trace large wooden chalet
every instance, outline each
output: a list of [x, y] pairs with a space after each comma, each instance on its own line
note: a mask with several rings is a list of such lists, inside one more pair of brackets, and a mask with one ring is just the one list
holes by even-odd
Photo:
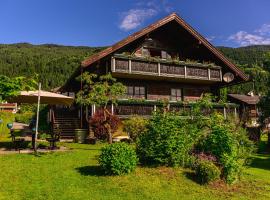
[[[127, 87], [126, 93], [126, 97], [120, 100], [117, 106], [111, 108], [115, 114], [123, 117], [133, 115], [150, 115], [159, 105], [160, 100], [167, 99], [170, 103], [170, 109], [181, 109], [181, 102], [191, 102], [200, 98], [203, 93], [212, 93], [217, 96], [221, 87], [240, 83], [248, 80], [247, 76], [202, 36], [181, 18], [177, 14], [173, 13], [172, 14], [131, 35], [110, 47], [94, 55], [83, 61], [81, 67], [77, 69], [64, 86], [59, 89], [59, 92], [72, 96], [80, 90], [81, 84], [74, 79], [86, 70], [100, 75], [110, 73]], [[53, 119], [56, 123], [58, 118], [61, 122], [62, 118], [76, 116], [81, 121], [86, 121], [95, 111], [94, 105], [90, 108], [82, 108], [75, 105], [70, 108], [57, 108]], [[225, 114], [236, 114], [237, 110], [234, 104], [229, 104], [225, 107], [216, 105], [216, 109]]]

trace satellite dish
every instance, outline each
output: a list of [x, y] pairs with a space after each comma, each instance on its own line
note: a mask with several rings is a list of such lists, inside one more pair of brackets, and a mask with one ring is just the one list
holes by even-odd
[[224, 82], [229, 83], [233, 81], [234, 79], [234, 75], [232, 73], [228, 72], [224, 74], [223, 77]]

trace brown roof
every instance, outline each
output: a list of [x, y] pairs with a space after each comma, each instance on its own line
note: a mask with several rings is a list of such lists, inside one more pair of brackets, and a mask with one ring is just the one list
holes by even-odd
[[168, 16], [164, 18], [133, 34], [124, 39], [110, 47], [109, 47], [102, 51], [88, 58], [82, 62], [82, 67], [86, 67], [107, 56], [130, 43], [144, 36], [158, 28], [174, 20], [187, 30], [188, 32], [196, 38], [208, 49], [217, 57], [222, 61], [232, 70], [240, 77], [245, 81], [247, 81], [249, 77], [245, 74], [237, 67], [230, 61], [217, 49], [212, 45], [202, 36], [188, 24], [181, 18], [175, 13], [173, 13]]
[[247, 95], [235, 94], [229, 94], [227, 95], [237, 100], [245, 103], [251, 105], [256, 105], [260, 100], [260, 96], [256, 95], [252, 96]]

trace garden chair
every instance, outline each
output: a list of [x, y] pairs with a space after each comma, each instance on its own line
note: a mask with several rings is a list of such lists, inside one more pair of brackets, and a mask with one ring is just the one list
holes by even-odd
[[52, 150], [57, 148], [56, 142], [59, 142], [60, 140], [61, 132], [62, 132], [60, 128], [59, 128], [57, 125], [56, 130], [52, 130], [51, 133], [51, 138], [46, 138], [46, 139], [50, 144], [50, 149], [52, 149]]
[[25, 139], [21, 137], [16, 138], [16, 135], [13, 129], [11, 129], [10, 132], [11, 137], [13, 145], [15, 149], [15, 150], [19, 150], [19, 151], [23, 149], [23, 144], [25, 141]]

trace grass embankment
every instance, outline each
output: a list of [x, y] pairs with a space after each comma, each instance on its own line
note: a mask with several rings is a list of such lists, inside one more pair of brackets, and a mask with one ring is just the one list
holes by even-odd
[[104, 176], [97, 164], [97, 157], [103, 144], [92, 145], [64, 144], [74, 149], [72, 151], [59, 153], [42, 154], [37, 156], [33, 155], [0, 155], [0, 199], [7, 200], [20, 200], [33, 199], [43, 200], [55, 199], [59, 200], [66, 199], [78, 200], [93, 199], [169, 199], [262, 199], [270, 199], [270, 155], [255, 155], [251, 167], [246, 170], [242, 182], [230, 187], [220, 183], [208, 186], [202, 186], [192, 180], [192, 171], [180, 168], [168, 168], [164, 167], [156, 168], [138, 167], [135, 172], [129, 175], [121, 176]]

